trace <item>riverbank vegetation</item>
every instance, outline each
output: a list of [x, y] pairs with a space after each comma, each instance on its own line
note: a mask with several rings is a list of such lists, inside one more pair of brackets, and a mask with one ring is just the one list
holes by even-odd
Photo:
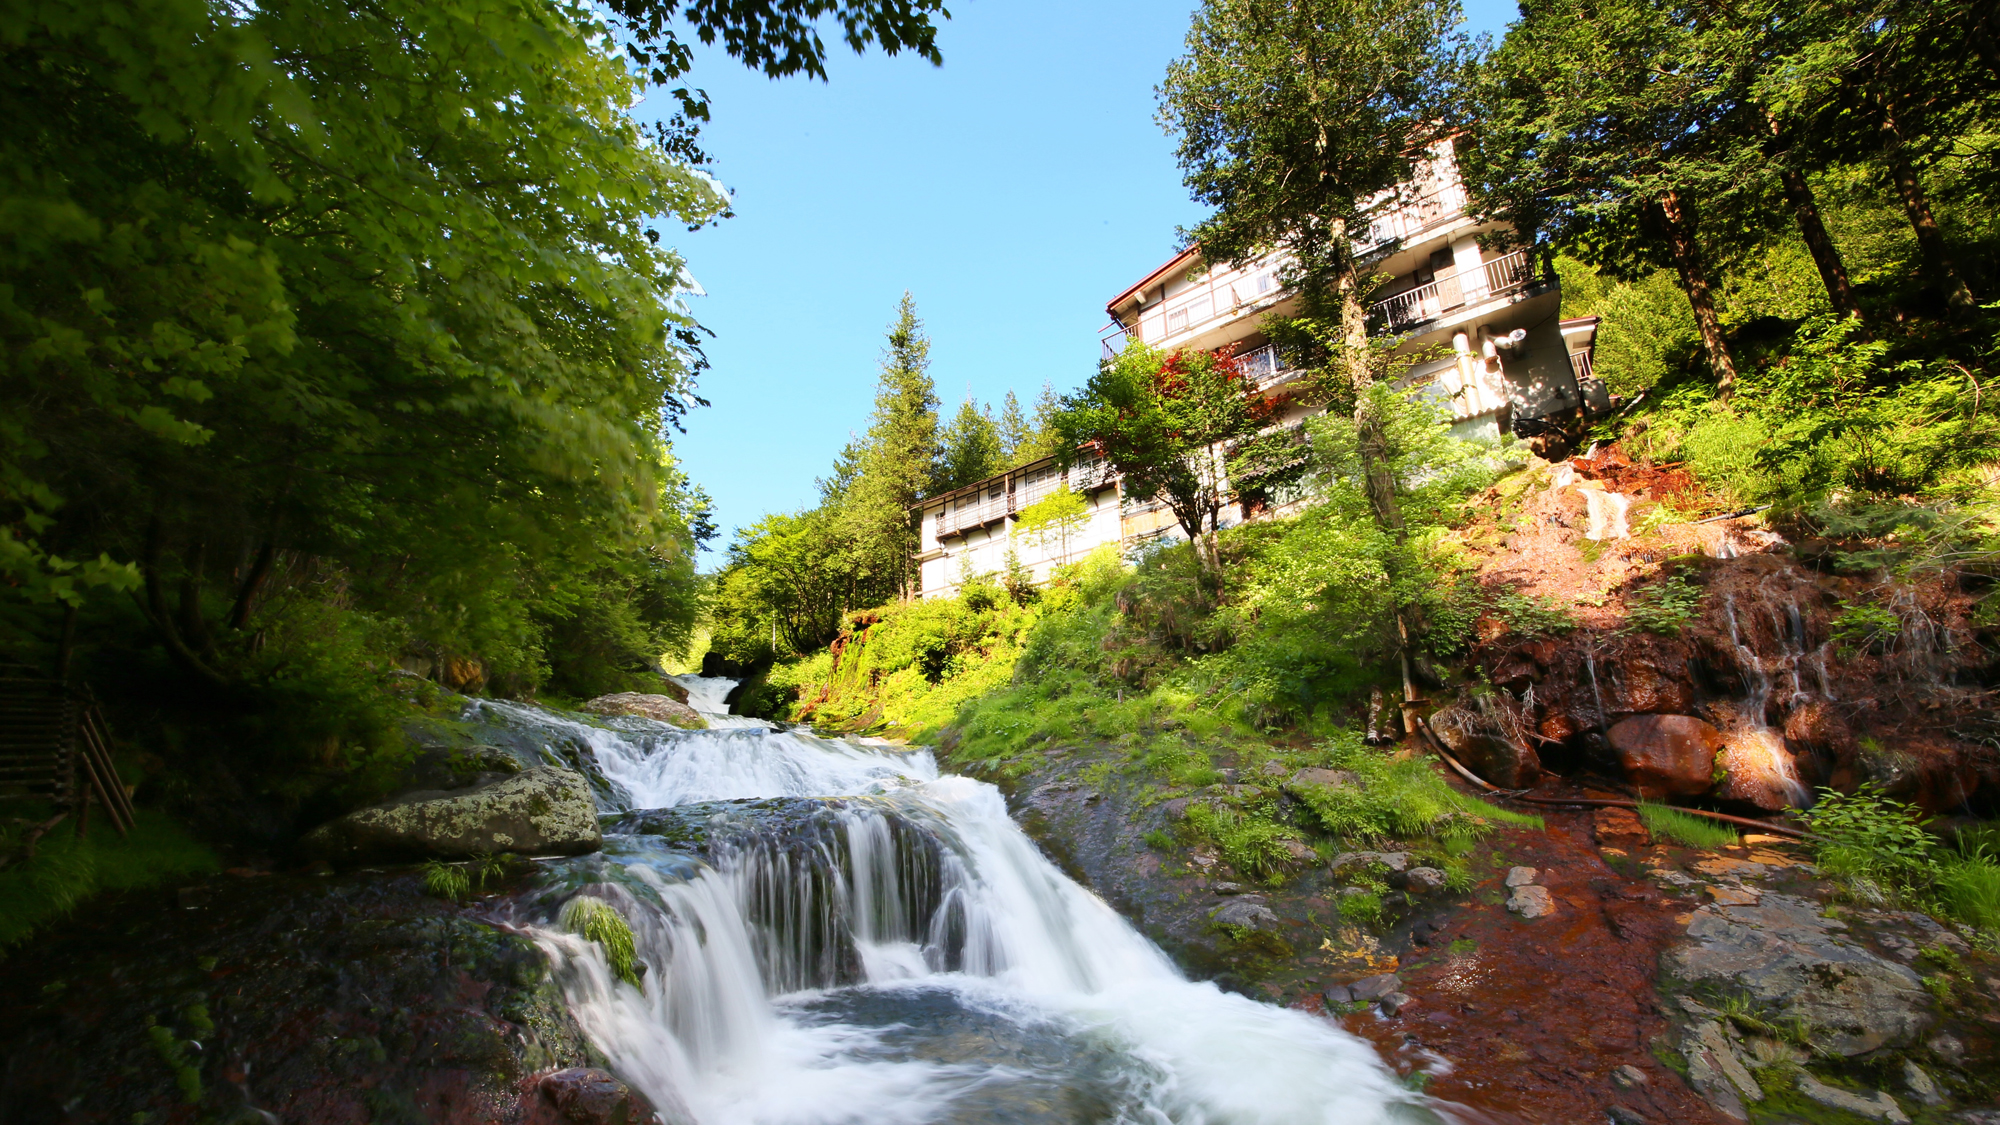
[[[0, 945], [95, 889], [183, 875], [215, 861], [160, 819], [171, 810], [216, 845], [270, 857], [318, 818], [380, 794], [408, 760], [413, 676], [474, 693], [574, 698], [657, 682], [660, 658], [684, 650], [702, 611], [694, 551], [713, 534], [706, 496], [677, 466], [671, 440], [698, 399], [702, 334], [682, 299], [694, 284], [667, 234], [725, 218], [729, 194], [699, 166], [707, 97], [685, 82], [697, 38], [770, 75], [826, 75], [820, 20], [838, 20], [845, 43], [937, 60], [938, 2], [741, 3], [722, 10], [647, 0], [601, 7], [539, 0], [463, 0], [350, 7], [311, 0], [243, 5], [177, 0], [141, 6], [58, 0], [0, 14], [0, 643], [7, 674], [86, 684], [106, 712], [118, 771], [141, 805], [140, 829], [122, 840], [103, 821], [79, 844], [74, 814], [27, 851], [26, 828], [48, 820], [34, 800], [0, 792]], [[664, 121], [640, 122], [632, 111], [655, 85], [679, 108]]]

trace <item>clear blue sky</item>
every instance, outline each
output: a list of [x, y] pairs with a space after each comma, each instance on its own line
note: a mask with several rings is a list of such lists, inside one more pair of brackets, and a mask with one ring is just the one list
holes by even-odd
[[[716, 51], [703, 56], [693, 80], [712, 96], [714, 121], [702, 131], [717, 177], [733, 192], [736, 216], [713, 228], [680, 236], [679, 245], [706, 294], [692, 301], [697, 318], [715, 333], [701, 387], [712, 407], [691, 411], [675, 448], [689, 474], [710, 492], [724, 536], [702, 567], [713, 569], [732, 529], [816, 501], [815, 485], [849, 435], [866, 427], [886, 327], [904, 290], [912, 291], [932, 342], [932, 370], [947, 416], [968, 393], [994, 404], [1011, 388], [1029, 405], [1045, 380], [1071, 391], [1093, 372], [1106, 300], [1171, 256], [1177, 229], [1202, 217], [1180, 182], [1169, 140], [1154, 121], [1154, 88], [1181, 45], [1191, 5], [1118, 0], [955, 0], [939, 39], [945, 64], [836, 49], [828, 82], [763, 79]], [[1517, 13], [1513, 0], [1470, 0], [1469, 27], [1498, 34]]]

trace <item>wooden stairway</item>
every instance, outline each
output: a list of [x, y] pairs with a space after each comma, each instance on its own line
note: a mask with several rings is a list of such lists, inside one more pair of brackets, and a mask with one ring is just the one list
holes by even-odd
[[88, 693], [52, 679], [0, 670], [0, 790], [42, 798], [53, 802], [59, 815], [76, 814], [79, 835], [87, 829], [89, 803], [96, 801], [122, 836], [133, 827], [133, 807], [113, 765], [106, 728], [98, 706]]

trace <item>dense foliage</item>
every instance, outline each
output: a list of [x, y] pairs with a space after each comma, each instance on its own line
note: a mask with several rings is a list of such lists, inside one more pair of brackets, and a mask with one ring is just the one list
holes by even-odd
[[[271, 847], [315, 817], [391, 784], [407, 755], [401, 725], [421, 717], [422, 675], [468, 691], [574, 696], [658, 683], [660, 657], [685, 648], [702, 611], [695, 548], [712, 533], [705, 496], [678, 469], [671, 449], [705, 363], [683, 297], [692, 282], [662, 232], [726, 215], [727, 194], [694, 164], [705, 96], [680, 88], [681, 117], [648, 127], [631, 116], [648, 83], [686, 75], [691, 35], [771, 74], [824, 74], [821, 18], [837, 23], [846, 42], [935, 58], [935, 0], [763, 0], [723, 6], [633, 0], [602, 7], [551, 0], [461, 0], [345, 6], [305, 0], [246, 5], [187, 0], [129, 6], [64, 0], [0, 12], [0, 662], [87, 682], [106, 703], [121, 762], [143, 801], [218, 812], [209, 826]], [[34, 870], [89, 891], [47, 840]], [[162, 871], [188, 868], [173, 846], [149, 846]]]

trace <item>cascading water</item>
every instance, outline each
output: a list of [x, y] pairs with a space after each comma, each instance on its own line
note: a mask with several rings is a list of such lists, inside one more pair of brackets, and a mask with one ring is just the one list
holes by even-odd
[[[939, 773], [931, 756], [878, 743], [829, 740], [727, 715], [720, 703], [727, 681], [683, 679], [693, 705], [710, 718], [710, 731], [684, 731], [633, 718], [592, 725], [517, 704], [479, 703], [512, 727], [537, 729], [550, 743], [583, 744], [611, 795], [604, 853], [550, 864], [553, 883], [525, 921], [551, 959], [578, 1021], [622, 1075], [652, 1098], [670, 1121], [697, 1123], [957, 1122], [1352, 1123], [1450, 1120], [1440, 1108], [1407, 1089], [1364, 1043], [1327, 1021], [1193, 983], [1101, 900], [1057, 871], [1014, 824], [992, 785]], [[630, 919], [644, 973], [637, 986], [617, 978], [599, 945], [535, 922], [577, 893], [606, 898]]]
[[[1742, 672], [1745, 696], [1735, 707], [1714, 706], [1730, 740], [1722, 762], [1730, 777], [1728, 794], [1747, 798], [1758, 792], [1776, 793], [1792, 806], [1809, 807], [1812, 797], [1797, 774], [1796, 765], [1781, 732], [1769, 727], [1766, 717], [1773, 687], [1770, 670], [1743, 638], [1733, 595], [1725, 597], [1725, 610], [1733, 650]], [[1803, 691], [1795, 670], [1804, 657], [1802, 620], [1795, 633], [1774, 621], [1774, 630], [1785, 652], [1779, 670], [1791, 671], [1795, 696]], [[1795, 606], [1791, 616], [1799, 617]]]

